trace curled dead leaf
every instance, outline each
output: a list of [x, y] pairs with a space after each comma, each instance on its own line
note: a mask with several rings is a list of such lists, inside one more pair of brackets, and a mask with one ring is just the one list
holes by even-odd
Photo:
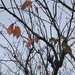
[[32, 6], [32, 1], [30, 0], [26, 0], [23, 4], [21, 8], [21, 10], [24, 10], [26, 7], [31, 6]]
[[37, 66], [37, 69], [40, 70], [41, 69], [41, 65], [40, 62]]
[[31, 44], [32, 46], [33, 40], [34, 39], [30, 39], [29, 41], [28, 39], [27, 46], [28, 48]]
[[35, 11], [38, 11], [38, 7], [34, 5]]
[[13, 31], [13, 35], [16, 36], [17, 39], [21, 34], [21, 31], [19, 26], [15, 26], [15, 29]]
[[7, 28], [7, 32], [9, 35], [13, 33], [13, 29], [14, 23], [13, 23]]
[[35, 36], [34, 40], [37, 44], [39, 40], [40, 39]]
[[49, 71], [48, 74], [49, 75], [50, 75]]

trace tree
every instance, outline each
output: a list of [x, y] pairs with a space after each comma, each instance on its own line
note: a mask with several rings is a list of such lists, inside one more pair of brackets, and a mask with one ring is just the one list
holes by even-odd
[[[2, 40], [0, 43], [1, 54], [0, 57], [0, 75], [39, 75], [71, 75], [75, 73], [74, 68], [75, 70], [75, 58], [74, 53], [75, 33], [75, 19], [74, 15], [75, 9], [75, 2], [71, 0], [68, 0], [68, 2], [65, 0], [27, 0], [21, 1], [23, 0], [10, 0], [6, 1], [4, 0], [0, 0], [0, 13], [3, 21], [0, 21], [0, 35]], [[7, 22], [9, 23], [6, 23]]]

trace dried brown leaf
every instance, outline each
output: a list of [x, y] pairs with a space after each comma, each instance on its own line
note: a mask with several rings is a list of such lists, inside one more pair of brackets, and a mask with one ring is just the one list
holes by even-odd
[[32, 46], [33, 40], [34, 39], [30, 39], [29, 41], [28, 39], [27, 46], [28, 48], [31, 44]]
[[9, 35], [13, 33], [13, 29], [14, 23], [13, 23], [7, 28], [7, 32]]
[[40, 39], [35, 36], [34, 40], [37, 44], [39, 40]]
[[21, 8], [21, 10], [24, 10], [26, 7], [31, 6], [32, 6], [32, 1], [30, 0], [26, 0], [23, 4]]
[[21, 34], [21, 31], [19, 26], [15, 26], [15, 29], [13, 31], [13, 35], [16, 36], [17, 39]]

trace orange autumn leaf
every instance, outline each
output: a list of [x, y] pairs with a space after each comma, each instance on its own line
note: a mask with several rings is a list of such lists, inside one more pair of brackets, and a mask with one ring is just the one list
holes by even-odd
[[26, 7], [31, 6], [32, 6], [32, 1], [30, 0], [26, 0], [23, 4], [21, 8], [23, 11]]
[[9, 35], [13, 33], [13, 29], [14, 23], [13, 23], [7, 28], [7, 32]]
[[37, 44], [39, 40], [40, 39], [35, 36], [34, 40]]
[[33, 40], [34, 39], [30, 39], [29, 41], [28, 39], [27, 46], [28, 48], [31, 44], [32, 46]]
[[19, 26], [15, 26], [15, 29], [13, 31], [13, 35], [16, 36], [17, 39], [21, 34], [21, 31]]

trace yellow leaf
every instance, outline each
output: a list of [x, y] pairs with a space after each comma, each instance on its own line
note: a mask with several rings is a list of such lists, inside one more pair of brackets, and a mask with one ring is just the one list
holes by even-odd
[[16, 36], [17, 39], [21, 34], [21, 31], [19, 26], [15, 26], [15, 29], [13, 31], [13, 35]]
[[13, 29], [14, 23], [13, 23], [7, 28], [7, 32], [9, 35], [13, 33]]
[[26, 0], [23, 4], [21, 8], [23, 10], [27, 7], [32, 5], [32, 1], [30, 0]]

